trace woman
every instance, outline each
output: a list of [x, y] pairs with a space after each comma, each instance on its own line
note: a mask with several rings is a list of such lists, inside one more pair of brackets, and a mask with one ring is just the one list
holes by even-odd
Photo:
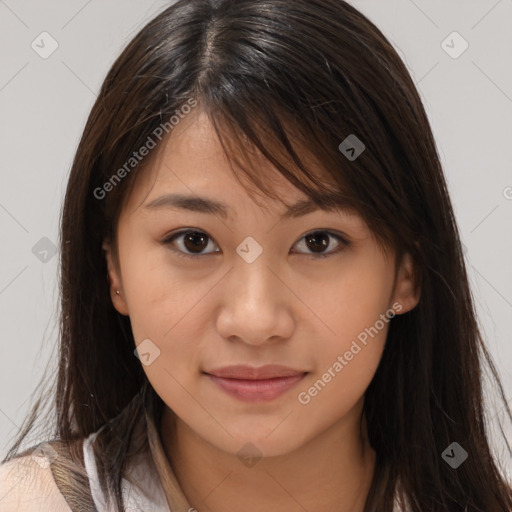
[[111, 68], [88, 120], [70, 173], [61, 222], [62, 301], [60, 362], [56, 385], [56, 431], [46, 444], [18, 453], [39, 412], [38, 405], [1, 466], [6, 510], [30, 510], [36, 500], [40, 510], [225, 510], [450, 511], [510, 511], [512, 492], [491, 452], [484, 421], [481, 367], [487, 362], [503, 399], [503, 390], [477, 326], [456, 222], [430, 126], [412, 80], [397, 53], [374, 24], [342, 0], [217, 0], [180, 0], [156, 17], [133, 39]]

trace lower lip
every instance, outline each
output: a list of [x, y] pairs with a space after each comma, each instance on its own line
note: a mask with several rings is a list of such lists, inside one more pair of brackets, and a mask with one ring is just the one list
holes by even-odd
[[247, 402], [259, 402], [270, 401], [280, 396], [297, 384], [306, 375], [305, 373], [292, 376], [258, 380], [229, 379], [206, 374], [210, 379], [228, 394], [234, 397]]

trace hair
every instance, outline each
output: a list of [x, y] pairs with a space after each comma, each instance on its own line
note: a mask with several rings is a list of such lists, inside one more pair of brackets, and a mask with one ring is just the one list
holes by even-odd
[[[179, 0], [155, 17], [132, 39], [108, 72], [88, 119], [71, 168], [61, 217], [60, 316], [60, 357], [53, 401], [55, 446], [73, 446], [104, 425], [94, 448], [102, 487], [112, 493], [119, 511], [124, 509], [120, 482], [132, 454], [129, 449], [137, 419], [143, 414], [145, 390], [161, 411], [163, 403], [152, 389], [136, 356], [129, 319], [115, 311], [110, 295], [103, 239], [115, 242], [118, 218], [138, 174], [154, 160], [155, 151], [114, 183], [113, 176], [151, 138], [161, 131], [167, 120], [193, 99], [208, 116], [230, 161], [238, 164], [237, 179], [246, 178], [269, 197], [277, 198], [269, 180], [251, 163], [256, 152], [271, 163], [284, 177], [321, 207], [329, 203], [348, 205], [364, 219], [378, 243], [395, 250], [397, 266], [407, 252], [414, 262], [414, 279], [422, 292], [416, 308], [391, 320], [382, 359], [363, 399], [369, 439], [376, 454], [376, 467], [364, 512], [391, 512], [396, 494], [408, 500], [411, 511], [508, 511], [512, 506], [512, 492], [490, 447], [484, 405], [483, 362], [489, 370], [512, 421], [500, 380], [479, 330], [454, 213], [433, 135], [422, 102], [404, 63], [379, 29], [354, 7], [342, 0]], [[455, 440], [470, 453], [468, 459], [455, 471], [442, 460], [441, 452]], [[39, 398], [5, 460], [19, 456], [19, 448], [39, 416]], [[350, 162], [338, 147], [352, 133], [365, 144], [365, 151]], [[70, 457], [70, 466], [80, 473], [76, 455]], [[86, 482], [81, 479], [75, 493], [85, 492]], [[95, 191], [110, 189], [101, 199]], [[319, 169], [329, 178], [320, 180]]]

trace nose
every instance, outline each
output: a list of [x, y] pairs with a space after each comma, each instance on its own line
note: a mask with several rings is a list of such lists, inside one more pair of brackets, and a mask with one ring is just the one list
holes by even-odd
[[241, 258], [235, 262], [233, 267], [226, 277], [221, 291], [222, 305], [217, 318], [217, 328], [220, 335], [233, 341], [238, 340], [251, 345], [259, 345], [271, 343], [291, 337], [295, 324], [293, 314], [293, 303], [297, 301], [292, 291], [288, 288], [285, 276], [277, 269], [272, 267], [264, 256], [265, 252], [254, 262], [248, 263]]

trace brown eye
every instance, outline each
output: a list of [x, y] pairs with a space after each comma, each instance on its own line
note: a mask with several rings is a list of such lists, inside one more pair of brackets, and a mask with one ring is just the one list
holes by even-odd
[[311, 234], [309, 234], [304, 237], [306, 242], [307, 247], [314, 252], [322, 252], [328, 248], [330, 242], [329, 239], [329, 235], [324, 232], [318, 232]]
[[[305, 235], [299, 240], [298, 244], [307, 247], [305, 248], [312, 252], [305, 253], [316, 258], [327, 257], [339, 252], [345, 247], [350, 245], [349, 241], [344, 238], [340, 235], [329, 231], [322, 231], [318, 230], [309, 233]], [[334, 245], [334, 250], [326, 251], [328, 249]], [[334, 239], [337, 243], [333, 244], [330, 239]]]
[[173, 234], [173, 235], [162, 242], [166, 245], [177, 245], [178, 249], [174, 249], [180, 256], [192, 258], [199, 256], [211, 254], [218, 251], [210, 251], [206, 252], [205, 249], [214, 244], [210, 237], [205, 232], [194, 230], [189, 230]]
[[208, 236], [203, 233], [199, 232], [192, 232], [186, 234], [183, 239], [183, 243], [187, 250], [194, 252], [200, 252], [206, 248], [208, 244]]

